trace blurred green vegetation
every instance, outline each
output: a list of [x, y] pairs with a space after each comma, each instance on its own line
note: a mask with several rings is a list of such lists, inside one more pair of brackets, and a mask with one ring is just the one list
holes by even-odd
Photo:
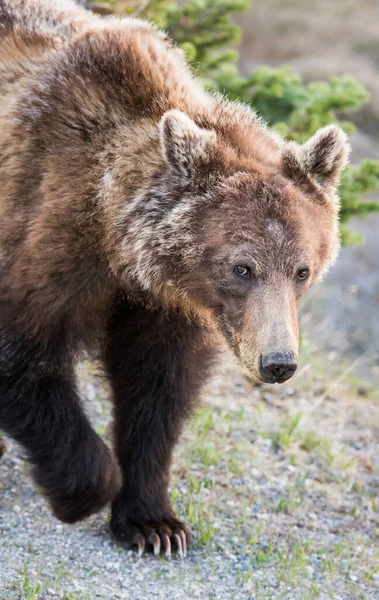
[[[255, 68], [248, 76], [242, 75], [238, 67], [238, 47], [241, 31], [233, 22], [234, 15], [247, 9], [251, 0], [139, 0], [109, 0], [96, 4], [98, 12], [131, 15], [150, 20], [169, 33], [184, 51], [189, 61], [208, 89], [220, 91], [231, 99], [243, 101], [252, 105], [273, 128], [288, 139], [303, 142], [319, 128], [330, 123], [337, 123], [350, 135], [354, 130], [354, 125], [344, 118], [346, 114], [359, 108], [369, 98], [366, 90], [353, 78], [347, 75], [332, 78], [328, 81], [316, 81], [304, 83], [300, 76], [287, 67], [276, 69], [268, 67]], [[365, 216], [370, 212], [379, 210], [379, 203], [370, 200], [370, 195], [379, 191], [379, 162], [364, 159], [360, 164], [350, 165], [345, 169], [341, 184], [341, 229], [342, 243], [346, 245], [358, 243], [362, 239], [345, 226], [352, 216]]]

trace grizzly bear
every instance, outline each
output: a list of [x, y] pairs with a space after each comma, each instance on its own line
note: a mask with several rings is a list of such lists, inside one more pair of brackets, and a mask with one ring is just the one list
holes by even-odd
[[[285, 141], [270, 131], [250, 108], [205, 91], [186, 63], [183, 53], [163, 34], [147, 23], [132, 18], [103, 20], [68, 0], [0, 0], [0, 427], [25, 447], [33, 467], [33, 476], [59, 519], [72, 524], [112, 502], [111, 528], [117, 539], [142, 551], [186, 553], [191, 533], [171, 509], [167, 488], [172, 450], [212, 365], [216, 335], [220, 334], [255, 381], [286, 382], [296, 370], [298, 350], [297, 308], [301, 297], [332, 263], [339, 247], [337, 186], [349, 150], [344, 133], [333, 125], [320, 130], [304, 145]], [[91, 426], [82, 407], [75, 380], [74, 366], [84, 350], [100, 358], [112, 390], [114, 409], [114, 452], [110, 451]]]

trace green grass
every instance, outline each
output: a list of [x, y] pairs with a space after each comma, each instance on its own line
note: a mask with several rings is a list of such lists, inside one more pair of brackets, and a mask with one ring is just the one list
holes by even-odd
[[[70, 584], [72, 579], [72, 572], [70, 567], [67, 563], [56, 567], [53, 577], [46, 577], [41, 573], [32, 577], [29, 572], [29, 563], [25, 563], [18, 573], [13, 582], [8, 585], [9, 595], [4, 596], [4, 600], [10, 598], [17, 600], [43, 600], [48, 589], [52, 589], [58, 592], [61, 600], [92, 600], [91, 596], [78, 591], [76, 592], [65, 591], [64, 588]], [[41, 572], [43, 567], [41, 564], [40, 569]]]
[[279, 430], [271, 432], [266, 433], [264, 432], [260, 432], [261, 435], [272, 441], [274, 447], [277, 448], [288, 449], [295, 438], [302, 416], [299, 412], [295, 415], [286, 417], [281, 421], [280, 425]]
[[41, 590], [42, 589], [40, 584], [35, 585], [31, 583], [29, 577], [24, 576], [19, 585], [20, 600], [38, 600], [40, 596]]

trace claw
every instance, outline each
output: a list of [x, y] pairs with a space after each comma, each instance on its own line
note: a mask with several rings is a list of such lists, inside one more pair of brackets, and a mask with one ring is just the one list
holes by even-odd
[[145, 537], [141, 534], [139, 533], [134, 536], [132, 543], [138, 547], [138, 558], [141, 558], [144, 552], [145, 548]]
[[148, 543], [150, 543], [153, 547], [154, 555], [157, 556], [160, 554], [161, 548], [161, 542], [160, 538], [155, 532], [151, 533], [148, 539]]
[[182, 543], [182, 544], [183, 557], [186, 557], [187, 553], [187, 542], [186, 533], [182, 530], [181, 529], [179, 533]]
[[167, 559], [170, 560], [171, 556], [171, 544], [169, 536], [166, 534], [162, 534], [162, 543], [165, 554]]
[[176, 543], [178, 554], [181, 560], [183, 560], [183, 555], [182, 542], [181, 538], [178, 534], [174, 534], [173, 537]]

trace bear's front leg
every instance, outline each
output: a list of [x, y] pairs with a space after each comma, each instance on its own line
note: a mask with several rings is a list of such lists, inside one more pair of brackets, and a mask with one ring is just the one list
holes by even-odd
[[33, 465], [34, 479], [47, 498], [56, 517], [65, 522], [71, 523], [84, 518], [99, 510], [114, 498], [120, 487], [120, 472], [114, 457], [92, 428], [81, 407], [80, 399], [76, 391], [72, 368], [59, 369], [48, 344], [39, 344], [24, 340], [20, 334], [0, 330], [0, 427], [24, 446]]
[[172, 549], [184, 555], [190, 542], [190, 530], [175, 517], [168, 495], [169, 470], [173, 447], [179, 436], [183, 422], [190, 413], [192, 405], [207, 374], [212, 353], [204, 330], [181, 315], [148, 310], [140, 306], [134, 307], [122, 302], [117, 308], [108, 325], [107, 338], [104, 360], [113, 390], [116, 452], [123, 473], [123, 486], [112, 507], [111, 529], [116, 537], [130, 546], [137, 546], [140, 556], [147, 548], [157, 554], [163, 551], [169, 558]]

